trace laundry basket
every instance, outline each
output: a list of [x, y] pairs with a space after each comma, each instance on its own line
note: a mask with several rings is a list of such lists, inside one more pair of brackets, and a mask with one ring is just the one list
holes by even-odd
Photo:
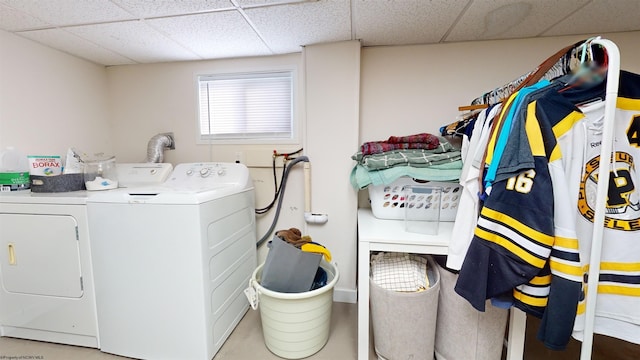
[[373, 328], [374, 346], [379, 359], [384, 360], [409, 359], [416, 360], [433, 360], [437, 312], [438, 306], [438, 295], [440, 287], [439, 274], [431, 258], [428, 258], [428, 267], [427, 271], [430, 287], [424, 291], [414, 292], [397, 292], [384, 289], [370, 279], [370, 297], [371, 315]]
[[450, 182], [442, 182], [422, 181], [406, 177], [401, 177], [388, 185], [368, 186], [369, 197], [373, 215], [379, 219], [394, 219], [399, 220], [405, 218], [405, 206], [414, 206], [416, 210], [421, 208], [428, 209], [433, 203], [432, 198], [427, 195], [425, 196], [418, 194], [405, 198], [405, 190], [407, 186], [424, 185], [442, 188], [442, 196], [438, 202], [440, 203], [440, 221], [454, 221], [456, 216], [462, 187], [458, 183]]
[[457, 275], [438, 265], [441, 280], [440, 297], [438, 312], [435, 348], [436, 360], [501, 360], [508, 310], [497, 308], [487, 303], [485, 312], [480, 312], [476, 310], [463, 298], [453, 291], [457, 279]]
[[327, 284], [315, 290], [298, 293], [284, 293], [272, 291], [261, 286], [260, 279], [264, 264], [260, 265], [253, 273], [250, 283], [249, 293], [252, 288], [255, 292], [255, 296], [248, 295], [252, 308], [256, 309], [259, 305], [265, 344], [270, 351], [280, 357], [288, 359], [301, 359], [312, 355], [321, 350], [328, 341], [333, 297], [333, 289], [339, 278], [339, 271], [335, 264], [322, 260], [320, 265], [327, 273]]

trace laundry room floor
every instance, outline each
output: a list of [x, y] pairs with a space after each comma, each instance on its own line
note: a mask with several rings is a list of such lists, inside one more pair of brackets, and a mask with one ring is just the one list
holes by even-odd
[[[0, 360], [7, 359], [62, 360], [125, 360], [129, 358], [104, 353], [95, 349], [3, 337], [0, 337]], [[357, 360], [357, 308], [356, 304], [334, 303], [332, 316], [331, 331], [328, 343], [321, 351], [306, 359], [313, 360]], [[276, 360], [281, 359], [270, 353], [263, 342], [259, 313], [250, 309], [213, 360]], [[524, 360], [557, 359], [579, 359], [580, 344], [573, 339], [565, 352], [556, 352], [545, 349], [543, 345], [534, 338], [539, 326], [539, 320], [528, 316], [527, 326], [526, 349]], [[640, 345], [631, 344], [617, 339], [596, 335], [594, 342], [593, 360], [619, 359], [623, 360], [640, 359]], [[372, 345], [370, 349], [370, 360], [377, 360]]]
[[[0, 337], [0, 359], [24, 359], [57, 360], [120, 360], [128, 358], [103, 353], [96, 349], [87, 348], [34, 341]], [[264, 344], [258, 311], [249, 310], [237, 327], [214, 358], [214, 360], [275, 360], [280, 358], [270, 353]], [[357, 308], [356, 304], [334, 303], [332, 317], [330, 337], [326, 346], [319, 352], [307, 359], [314, 360], [357, 359]], [[376, 360], [372, 346], [371, 347], [370, 360]]]

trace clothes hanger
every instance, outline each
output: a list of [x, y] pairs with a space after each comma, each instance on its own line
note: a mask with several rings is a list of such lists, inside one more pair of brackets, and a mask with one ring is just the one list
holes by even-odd
[[586, 82], [600, 82], [604, 80], [604, 78], [601, 73], [604, 69], [606, 73], [606, 67], [603, 69], [597, 65], [593, 50], [593, 41], [601, 39], [602, 37], [598, 36], [587, 39], [583, 44], [579, 45], [577, 49], [581, 52], [577, 71], [573, 75], [566, 84], [565, 88], [562, 89], [558, 92], [562, 92], [574, 87], [578, 86]]

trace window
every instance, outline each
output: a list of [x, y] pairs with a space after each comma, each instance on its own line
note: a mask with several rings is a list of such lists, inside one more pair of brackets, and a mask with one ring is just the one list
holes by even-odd
[[293, 71], [279, 71], [281, 72], [214, 75], [198, 76], [199, 98], [199, 118], [200, 140], [267, 140], [284, 141], [294, 139], [293, 102]]

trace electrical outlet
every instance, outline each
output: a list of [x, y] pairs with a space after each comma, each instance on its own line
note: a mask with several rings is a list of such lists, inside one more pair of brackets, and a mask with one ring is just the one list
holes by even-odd
[[235, 162], [237, 163], [241, 163], [245, 164], [245, 157], [243, 152], [239, 151], [238, 151], [236, 152], [235, 153]]

